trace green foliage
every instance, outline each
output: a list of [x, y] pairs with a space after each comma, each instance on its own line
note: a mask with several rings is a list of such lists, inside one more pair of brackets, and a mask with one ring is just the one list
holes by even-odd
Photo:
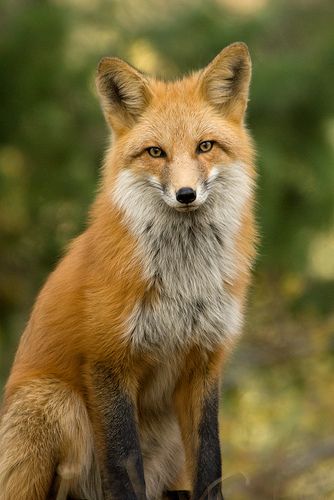
[[74, 236], [84, 224], [88, 205], [94, 194], [98, 164], [102, 153], [105, 130], [97, 105], [94, 101], [89, 83], [93, 68], [75, 69], [67, 62], [66, 56], [70, 24], [65, 11], [51, 3], [37, 2], [13, 10], [8, 6], [3, 18], [2, 35], [0, 50], [0, 84], [1, 106], [0, 141], [0, 223], [1, 227], [0, 300], [2, 323], [0, 334], [5, 359], [4, 364], [7, 369], [8, 331], [16, 336], [21, 330], [37, 289], [61, 254], [70, 237]]

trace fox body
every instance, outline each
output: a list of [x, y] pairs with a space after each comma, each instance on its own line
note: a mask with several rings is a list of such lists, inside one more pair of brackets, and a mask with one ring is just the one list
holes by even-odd
[[237, 43], [226, 48], [204, 69], [178, 81], [166, 83], [147, 77], [117, 58], [105, 58], [99, 63], [97, 85], [106, 119], [112, 130], [112, 144], [106, 156], [101, 187], [91, 211], [89, 227], [74, 242], [41, 291], [21, 340], [6, 388], [0, 427], [0, 500], [32, 500], [77, 498], [100, 499], [222, 498], [220, 449], [218, 431], [218, 393], [223, 363], [240, 333], [246, 292], [254, 253], [253, 195], [254, 175], [252, 144], [244, 125], [250, 77], [250, 58], [245, 44]]

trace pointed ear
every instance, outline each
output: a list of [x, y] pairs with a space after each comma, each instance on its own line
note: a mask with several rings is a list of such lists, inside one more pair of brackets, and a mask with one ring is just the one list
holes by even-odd
[[151, 93], [150, 92], [148, 81], [141, 73], [121, 59], [105, 57], [101, 60], [98, 67], [96, 83], [102, 106], [107, 121], [116, 132], [132, 126], [149, 103]]
[[230, 45], [221, 51], [201, 73], [200, 77], [202, 90], [206, 98], [217, 108], [224, 114], [234, 121], [242, 122], [247, 105], [250, 79], [251, 77], [251, 61], [247, 46], [243, 42], [238, 42]]

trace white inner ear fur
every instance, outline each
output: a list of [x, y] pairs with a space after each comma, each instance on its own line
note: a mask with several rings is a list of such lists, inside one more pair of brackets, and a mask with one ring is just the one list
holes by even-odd
[[251, 74], [251, 61], [247, 47], [241, 43], [236, 43], [227, 47], [219, 54], [214, 59], [203, 71], [201, 75], [201, 85], [209, 101], [216, 107], [230, 115], [230, 117], [238, 121], [242, 121], [247, 104]]
[[150, 92], [148, 80], [142, 74], [122, 60], [115, 58], [107, 58], [102, 59], [100, 63], [96, 80], [97, 87], [107, 120], [111, 125], [114, 130], [118, 128], [120, 124], [127, 124], [131, 123], [138, 118], [145, 108], [150, 98]]

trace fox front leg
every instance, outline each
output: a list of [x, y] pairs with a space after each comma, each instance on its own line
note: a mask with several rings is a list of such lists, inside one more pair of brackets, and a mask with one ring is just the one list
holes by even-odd
[[223, 500], [221, 481], [221, 457], [218, 426], [218, 384], [214, 383], [210, 388], [203, 398], [202, 408], [199, 429], [199, 443], [196, 464], [196, 479], [194, 483], [194, 488], [193, 499]]
[[109, 368], [99, 363], [94, 366], [91, 374], [92, 392], [90, 404], [92, 408], [93, 419], [96, 430], [96, 438], [98, 455], [102, 471], [104, 494], [106, 499], [119, 500], [146, 500], [146, 492], [143, 467], [143, 462], [140, 447], [133, 400], [130, 395], [117, 379]]
[[222, 473], [218, 418], [219, 375], [220, 355], [211, 354], [206, 358], [199, 354], [193, 353], [181, 378], [175, 396], [175, 403], [186, 453], [187, 468], [192, 484], [191, 500], [223, 500], [221, 480]]
[[163, 493], [163, 500], [190, 500], [191, 496], [190, 497], [190, 492], [185, 490], [169, 490]]

